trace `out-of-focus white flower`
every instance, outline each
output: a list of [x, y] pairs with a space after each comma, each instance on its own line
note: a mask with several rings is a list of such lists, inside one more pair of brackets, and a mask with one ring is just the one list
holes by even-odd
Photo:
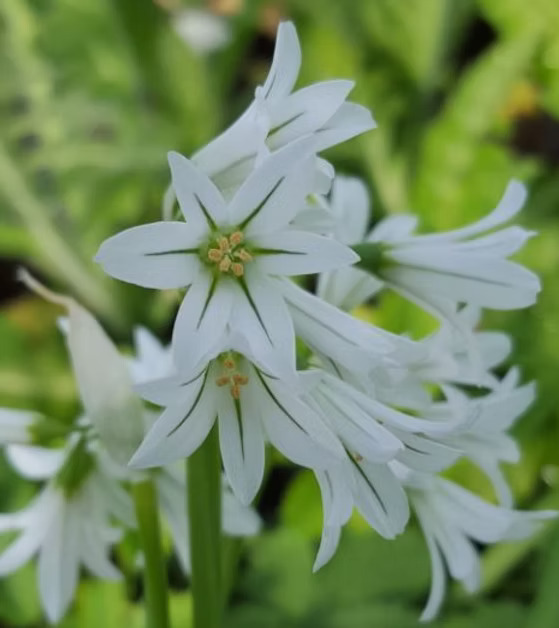
[[452, 578], [460, 581], [469, 592], [476, 591], [480, 582], [480, 561], [476, 543], [490, 544], [506, 540], [516, 540], [528, 537], [547, 519], [555, 518], [558, 513], [554, 511], [521, 512], [488, 503], [471, 492], [443, 478], [424, 474], [413, 473], [402, 466], [392, 463], [394, 470], [407, 487], [407, 493], [425, 536], [431, 559], [432, 582], [430, 595], [421, 617], [422, 622], [435, 618], [443, 601], [446, 582], [445, 563]]
[[334, 80], [321, 82], [293, 91], [298, 76], [301, 63], [301, 50], [294, 25], [290, 22], [284, 22], [279, 25], [273, 62], [264, 85], [257, 88], [254, 101], [235, 123], [194, 155], [193, 160], [207, 175], [211, 177], [221, 190], [228, 194], [235, 190], [252, 169], [258, 157], [270, 150], [274, 151], [303, 136], [312, 133], [315, 139], [314, 150], [318, 152], [349, 139], [376, 126], [367, 108], [345, 100], [355, 83], [347, 80]]
[[[186, 485], [186, 475], [182, 464], [177, 468], [173, 465], [169, 465], [155, 474], [155, 480], [159, 505], [164, 516], [169, 525], [175, 548], [183, 570], [188, 574], [191, 570], [189, 536], [189, 524]], [[222, 484], [222, 529], [225, 534], [231, 536], [251, 536], [257, 534], [261, 526], [261, 522], [257, 513], [251, 508], [240, 503], [232, 493], [225, 480]]]
[[29, 443], [32, 439], [32, 426], [41, 418], [34, 412], [25, 410], [6, 408], [0, 408], [0, 444], [21, 443]]
[[182, 39], [196, 52], [203, 54], [211, 52], [223, 47], [230, 41], [231, 35], [229, 26], [224, 18], [216, 15], [206, 10], [194, 9], [190, 8], [179, 11], [173, 16], [172, 23], [175, 30]]
[[0, 554], [0, 575], [6, 575], [18, 569], [34, 556], [38, 554], [38, 579], [41, 601], [49, 620], [55, 622], [61, 619], [71, 602], [78, 583], [81, 565], [98, 578], [115, 580], [122, 576], [109, 559], [111, 546], [120, 539], [121, 531], [111, 524], [114, 518], [128, 526], [135, 526], [133, 506], [127, 493], [114, 481], [85, 449], [82, 441], [74, 448], [54, 451], [24, 446], [8, 446], [8, 458], [14, 467], [22, 476], [32, 479], [48, 479], [47, 484], [29, 506], [16, 513], [0, 515], [0, 532], [19, 531], [20, 535]]
[[137, 388], [147, 400], [166, 407], [151, 429], [129, 464], [136, 467], [147, 467], [167, 464], [179, 458], [187, 457], [202, 444], [217, 418], [219, 426], [220, 448], [226, 476], [236, 496], [246, 505], [252, 500], [260, 486], [264, 471], [265, 440], [269, 441], [288, 458], [303, 466], [323, 468], [346, 455], [339, 441], [320, 416], [301, 400], [296, 378], [291, 382], [281, 381], [245, 356], [249, 354], [248, 350], [238, 351], [239, 346], [231, 338], [226, 350], [210, 360], [196, 373], [186, 380], [181, 376], [174, 376], [142, 385]]
[[295, 341], [292, 322], [276, 277], [313, 273], [353, 263], [358, 258], [348, 247], [332, 239], [291, 228], [289, 223], [309, 192], [309, 153], [313, 139], [306, 137], [269, 156], [246, 180], [228, 204], [215, 185], [187, 159], [175, 153], [169, 155], [173, 182], [186, 222], [159, 222], [132, 228], [111, 237], [102, 244], [96, 258], [108, 274], [125, 281], [148, 287], [163, 289], [189, 287], [176, 318], [173, 334], [174, 359], [179, 370], [189, 372], [204, 356], [218, 347], [228, 326], [245, 337], [254, 353], [261, 359], [271, 356], [286, 369], [293, 369], [295, 364]]

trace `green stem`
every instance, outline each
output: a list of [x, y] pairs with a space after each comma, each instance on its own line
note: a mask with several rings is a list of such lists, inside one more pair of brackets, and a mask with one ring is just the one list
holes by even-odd
[[223, 604], [222, 590], [221, 487], [221, 472], [218, 433], [217, 424], [212, 430], [203, 445], [187, 460], [187, 482], [191, 556], [192, 568], [192, 590], [194, 602], [194, 628], [220, 628], [222, 624]]
[[144, 578], [146, 605], [146, 628], [169, 628], [169, 618], [167, 588], [167, 576], [161, 539], [156, 492], [153, 481], [149, 479], [133, 485], [133, 494], [137, 519], [139, 527], [140, 538], [145, 559]]
[[100, 280], [88, 271], [83, 262], [68, 245], [68, 240], [62, 236], [52, 223], [45, 208], [29, 188], [20, 170], [2, 145], [0, 145], [0, 193], [7, 200], [18, 215], [33, 239], [37, 250], [55, 273], [74, 289], [79, 298], [114, 322], [121, 323], [121, 316], [110, 294]]

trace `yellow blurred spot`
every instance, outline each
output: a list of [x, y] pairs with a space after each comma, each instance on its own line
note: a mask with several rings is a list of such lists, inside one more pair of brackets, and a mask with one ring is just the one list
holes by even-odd
[[515, 119], [519, 117], [524, 117], [532, 115], [538, 110], [539, 98], [538, 90], [533, 84], [526, 80], [522, 80], [515, 83], [512, 88], [508, 99], [500, 113], [501, 117], [507, 120]]

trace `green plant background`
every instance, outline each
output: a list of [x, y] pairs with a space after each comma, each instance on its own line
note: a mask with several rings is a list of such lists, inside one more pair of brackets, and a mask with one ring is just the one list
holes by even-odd
[[[96, 314], [120, 345], [130, 346], [132, 324], [143, 324], [167, 339], [178, 295], [147, 291], [107, 279], [90, 260], [101, 240], [125, 227], [157, 219], [168, 178], [165, 154], [171, 147], [190, 155], [239, 114], [268, 69], [276, 21], [283, 16], [295, 20], [303, 46], [301, 84], [332, 77], [355, 78], [354, 99], [372, 109], [380, 128], [327, 153], [340, 172], [363, 175], [373, 191], [375, 217], [413, 209], [420, 214], [424, 229], [446, 229], [476, 219], [493, 207], [511, 176], [526, 181], [531, 197], [520, 221], [538, 232], [520, 258], [541, 275], [545, 287], [537, 306], [527, 311], [487, 314], [486, 326], [506, 329], [514, 339], [512, 362], [520, 364], [525, 377], [538, 380], [539, 399], [514, 429], [524, 451], [521, 463], [507, 472], [521, 507], [559, 506], [559, 417], [557, 412], [559, 361], [559, 8], [556, 0], [213, 0], [213, 10], [230, 10], [231, 45], [206, 57], [195, 54], [171, 28], [171, 11], [187, 4], [178, 0], [3, 0], [0, 13], [0, 405], [36, 409], [60, 421], [71, 421], [80, 410], [65, 350], [55, 326], [57, 309], [25, 293], [12, 276], [18, 264], [25, 264], [55, 288], [73, 294]], [[427, 553], [415, 524], [396, 542], [384, 542], [355, 517], [346, 530], [338, 555], [315, 576], [310, 572], [321, 524], [320, 496], [310, 473], [291, 469], [284, 460], [274, 458], [260, 504], [267, 525], [262, 536], [230, 546], [238, 570], [231, 573], [228, 627], [405, 628], [415, 626], [430, 583]], [[483, 553], [484, 577], [481, 593], [471, 598], [452, 585], [442, 617], [434, 626], [460, 627], [554, 628], [559, 625], [559, 527], [550, 524], [531, 540], [492, 548]], [[111, 584], [84, 579], [74, 607], [60, 627], [142, 627], [141, 589], [133, 558], [138, 540], [131, 534], [115, 556], [127, 575], [123, 583]], [[0, 626], [42, 626], [33, 565], [0, 582]], [[432, 329], [432, 320], [395, 298], [388, 297], [360, 313], [393, 331], [411, 330], [416, 338]], [[20, 482], [0, 459], [0, 507], [9, 511], [24, 504], [35, 489]], [[170, 556], [173, 626], [189, 626], [191, 604], [187, 585]], [[450, 475], [491, 498], [491, 490], [482, 476], [469, 466], [458, 465]]]

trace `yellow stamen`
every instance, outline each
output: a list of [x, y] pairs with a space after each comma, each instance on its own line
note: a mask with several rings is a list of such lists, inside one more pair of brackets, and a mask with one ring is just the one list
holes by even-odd
[[227, 256], [223, 258], [219, 264], [219, 270], [222, 272], [228, 272], [231, 266], [232, 262], [230, 257], [228, 256]]
[[226, 252], [230, 250], [230, 247], [228, 239], [224, 236], [220, 236], [217, 241], [219, 248], [222, 252]]
[[242, 277], [244, 274], [244, 266], [240, 263], [235, 262], [231, 264], [231, 269], [233, 273], [236, 277]]
[[233, 382], [238, 385], [246, 385], [248, 382], [248, 376], [244, 375], [237, 374], [233, 375]]
[[231, 394], [234, 399], [237, 400], [240, 398], [240, 393], [241, 391], [239, 385], [235, 384], [232, 386], [231, 387]]
[[230, 384], [231, 380], [230, 376], [225, 375], [218, 378], [217, 377], [216, 383], [218, 387], [222, 387]]
[[239, 244], [243, 242], [244, 238], [244, 234], [240, 231], [235, 231], [237, 232], [232, 233], [229, 238], [229, 242], [232, 247], [238, 246]]
[[361, 462], [363, 460], [363, 456], [355, 452], [353, 456], [356, 462]]
[[235, 253], [235, 257], [237, 257], [243, 262], [251, 262], [253, 259], [252, 255], [245, 249], [240, 249], [239, 251]]
[[211, 261], [216, 262], [217, 262], [221, 261], [223, 257], [223, 253], [222, 251], [218, 249], [213, 248], [208, 250], [208, 257]]
[[226, 358], [223, 362], [224, 365], [226, 369], [230, 370], [235, 369], [235, 365], [236, 367], [234, 360], [231, 358]]

